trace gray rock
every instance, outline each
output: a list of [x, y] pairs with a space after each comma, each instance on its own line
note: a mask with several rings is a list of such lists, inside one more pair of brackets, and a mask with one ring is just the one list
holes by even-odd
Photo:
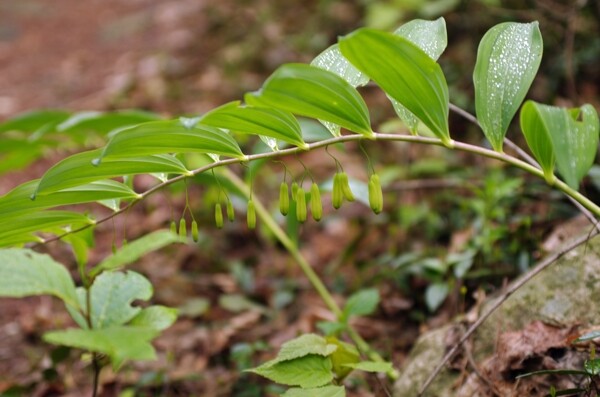
[[[560, 327], [569, 327], [577, 324], [587, 326], [600, 323], [600, 283], [600, 237], [596, 237], [587, 244], [568, 253], [512, 295], [479, 329], [472, 338], [473, 354], [476, 362], [480, 363], [487, 357], [493, 355], [495, 343], [500, 332], [522, 330], [526, 325], [536, 320]], [[447, 348], [446, 337], [451, 325], [425, 334], [418, 340], [394, 388], [394, 395], [398, 397], [409, 397], [416, 396], [418, 390], [435, 366], [439, 363]], [[456, 383], [459, 375], [457, 371], [443, 370], [424, 396], [437, 397], [454, 397], [465, 394], [456, 389]], [[488, 299], [481, 310], [482, 314], [494, 303], [493, 299]]]

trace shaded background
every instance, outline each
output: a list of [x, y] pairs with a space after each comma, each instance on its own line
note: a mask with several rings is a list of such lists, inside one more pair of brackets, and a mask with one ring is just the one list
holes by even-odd
[[[0, 2], [0, 119], [39, 107], [78, 110], [147, 109], [167, 116], [199, 114], [257, 88], [276, 67], [285, 62], [307, 62], [345, 33], [363, 25], [392, 30], [409, 19], [446, 17], [450, 45], [440, 60], [449, 83], [452, 102], [474, 112], [471, 76], [478, 42], [488, 28], [503, 21], [539, 21], [544, 40], [544, 60], [529, 97], [545, 103], [574, 106], [587, 102], [600, 106], [600, 1], [516, 0], [263, 1], [133, 0], [21, 0]], [[374, 218], [363, 205], [347, 205], [337, 214], [329, 210], [321, 224], [308, 223], [299, 231], [304, 253], [341, 300], [362, 287], [377, 286], [384, 300], [373, 318], [356, 323], [358, 330], [399, 367], [419, 332], [441, 325], [476, 301], [470, 293], [491, 293], [508, 278], [528, 269], [544, 250], [540, 243], [554, 225], [575, 214], [573, 209], [546, 189], [542, 182], [524, 179], [522, 174], [492, 162], [435, 148], [375, 145], [368, 149], [386, 184], [387, 213]], [[266, 396], [272, 386], [258, 378], [240, 374], [240, 370], [270, 357], [277, 345], [301, 332], [314, 332], [316, 322], [331, 317], [285, 253], [266, 233], [252, 233], [238, 222], [220, 231], [212, 228], [210, 190], [192, 185], [189, 192], [198, 218], [206, 226], [199, 246], [168, 250], [145, 259], [136, 269], [148, 275], [156, 286], [155, 302], [183, 308], [182, 319], [158, 340], [159, 362], [133, 365], [117, 376], [104, 372], [104, 397], [126, 392], [142, 395]], [[78, 396], [89, 392], [90, 377], [86, 363], [78, 360], [77, 352], [52, 348], [40, 342], [42, 332], [70, 323], [68, 318], [51, 298], [0, 301], [0, 392], [5, 395]], [[106, 256], [115, 233], [121, 238], [125, 227], [130, 238], [166, 225], [183, 207], [181, 186], [170, 193], [173, 198], [153, 197], [112, 226], [100, 227], [92, 262]], [[374, 127], [386, 131], [402, 131], [384, 95], [372, 87], [362, 91], [370, 104]], [[23, 181], [40, 176], [50, 164], [69, 153], [57, 151], [27, 169], [5, 174], [0, 181], [1, 193]], [[282, 171], [273, 165], [256, 182], [263, 200], [276, 206], [277, 185], [282, 179]], [[365, 179], [365, 157], [351, 144], [347, 151], [336, 154], [353, 177]], [[308, 154], [302, 159], [320, 182], [332, 176], [334, 164], [321, 152]], [[457, 278], [447, 263], [449, 254], [475, 253], [469, 277]], [[484, 144], [481, 133], [453, 114], [450, 127], [455, 138]], [[423, 295], [432, 284], [448, 285], [448, 300], [432, 311]], [[351, 389], [355, 396], [381, 395], [380, 385], [373, 377], [358, 378]], [[50, 247], [67, 265], [73, 261], [67, 249]], [[593, 197], [596, 190], [593, 177], [583, 187]], [[303, 168], [291, 158], [290, 167], [297, 176]], [[508, 136], [523, 142], [514, 128]], [[463, 285], [469, 292], [466, 297], [458, 292]]]

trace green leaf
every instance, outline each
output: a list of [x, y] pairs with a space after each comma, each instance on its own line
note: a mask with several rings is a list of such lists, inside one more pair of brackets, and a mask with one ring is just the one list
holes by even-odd
[[315, 57], [311, 63], [311, 65], [331, 72], [341, 77], [354, 87], [363, 86], [369, 82], [369, 77], [354, 67], [342, 54], [338, 44], [334, 44]]
[[555, 374], [560, 375], [582, 375], [587, 376], [588, 374], [587, 372], [582, 370], [562, 369], [557, 369], [555, 370], [543, 370], [531, 372], [519, 375], [517, 375], [515, 379], [527, 378], [532, 376], [543, 375]]
[[344, 386], [338, 386], [330, 385], [326, 386], [317, 388], [292, 388], [287, 390], [281, 397], [346, 397], [346, 391]]
[[50, 130], [69, 117], [69, 113], [64, 111], [56, 110], [42, 110], [40, 111], [34, 111], [21, 114], [0, 124], [0, 132], [11, 131], [36, 132], [40, 130]]
[[291, 386], [298, 386], [304, 388], [313, 388], [323, 386], [329, 383], [333, 380], [332, 366], [331, 361], [328, 357], [317, 355], [309, 355], [292, 360], [272, 363], [268, 362], [256, 368], [247, 370], [246, 371], [254, 373], [269, 379], [274, 382]]
[[168, 230], [158, 230], [129, 243], [114, 254], [103, 261], [91, 270], [90, 275], [93, 277], [106, 270], [112, 270], [126, 266], [134, 262], [147, 253], [158, 250], [168, 245], [178, 242], [183, 242], [187, 240]]
[[447, 283], [443, 282], [433, 283], [428, 286], [425, 292], [425, 301], [429, 310], [433, 312], [438, 309], [440, 305], [444, 302], [449, 292], [449, 288]]
[[158, 115], [153, 113], [136, 110], [123, 110], [119, 111], [106, 113], [89, 111], [76, 113], [72, 115], [61, 123], [57, 128], [59, 132], [65, 132], [94, 131], [101, 134], [105, 134], [119, 128], [156, 120], [161, 119]]
[[340, 47], [342, 54], [360, 70], [369, 76], [392, 98], [400, 103], [417, 117], [446, 145], [451, 146], [448, 123], [448, 109], [449, 104], [447, 84], [441, 68], [433, 59], [417, 46], [407, 39], [393, 34], [379, 31], [372, 29], [362, 28], [340, 39]]
[[351, 316], [363, 316], [372, 314], [376, 309], [379, 303], [379, 293], [377, 289], [373, 288], [359, 291], [350, 296], [343, 309], [343, 317], [347, 319]]
[[36, 212], [23, 215], [5, 222], [0, 222], [0, 247], [4, 244], [4, 240], [11, 236], [36, 232], [46, 231], [52, 228], [63, 226], [69, 226], [72, 230], [84, 225], [95, 223], [85, 215], [69, 211], [44, 211], [42, 212]]
[[587, 104], [577, 109], [568, 109], [539, 104], [532, 101], [527, 101], [521, 110], [521, 127], [529, 147], [541, 166], [548, 181], [553, 182], [554, 161], [560, 173], [570, 187], [577, 189], [580, 181], [588, 172], [593, 164], [595, 158], [599, 140], [600, 126], [597, 112], [592, 105]]
[[356, 90], [342, 78], [331, 72], [313, 66], [302, 64], [286, 64], [277, 69], [266, 81], [260, 91], [245, 95], [246, 102], [250, 105], [273, 107], [303, 116], [324, 120], [341, 126], [349, 130], [368, 136], [372, 136], [368, 109], [362, 98]]
[[539, 29], [538, 22], [526, 23], [507, 22], [495, 26], [486, 33], [480, 42], [473, 77], [477, 118], [486, 137], [496, 151], [502, 152], [503, 140], [510, 123], [525, 97], [540, 65], [543, 49], [542, 37]]
[[329, 344], [326, 339], [318, 335], [310, 333], [312, 334], [304, 334], [283, 344], [275, 360], [270, 361], [273, 363], [291, 360], [312, 354], [314, 355], [329, 356], [337, 349], [336, 345]]
[[112, 180], [98, 181], [83, 185], [63, 190], [39, 197], [34, 200], [31, 199], [40, 180], [33, 180], [18, 186], [5, 195], [0, 197], [0, 222], [15, 218], [34, 211], [55, 207], [92, 202], [111, 199], [138, 199], [140, 196], [127, 186], [121, 183]]
[[[198, 152], [203, 153], [212, 153], [237, 158], [244, 159], [245, 157], [235, 140], [228, 134], [216, 128], [203, 125], [185, 125], [181, 120], [172, 120], [168, 121], [158, 121], [145, 123], [129, 128], [120, 131], [113, 136], [102, 152], [101, 159], [113, 157], [113, 158], [136, 157], [157, 154]], [[99, 164], [100, 159], [95, 163]]]
[[593, 376], [598, 375], [600, 372], [600, 359], [595, 358], [597, 359], [586, 360], [584, 363], [584, 367], [587, 373]]
[[190, 174], [181, 161], [173, 156], [164, 154], [139, 157], [134, 157], [123, 159], [119, 158], [115, 159], [109, 158], [97, 166], [92, 165], [92, 161], [100, 156], [102, 149], [75, 154], [61, 161], [50, 168], [40, 180], [36, 192], [37, 196], [95, 181], [128, 175], [150, 173]]
[[69, 273], [64, 266], [56, 262], [50, 256], [23, 249], [0, 249], [0, 296], [17, 298], [35, 295], [53, 295], [63, 300], [66, 304], [75, 308], [80, 308], [76, 294], [74, 283]]
[[345, 365], [349, 364], [358, 363], [360, 360], [360, 355], [356, 347], [348, 343], [341, 341], [334, 337], [328, 337], [327, 342], [333, 345], [337, 346], [337, 348], [330, 357], [332, 362], [332, 368], [338, 381], [342, 380], [353, 370]]
[[[444, 51], [447, 45], [447, 37], [445, 18], [441, 17], [434, 21], [428, 21], [420, 19], [416, 19], [406, 23], [396, 30], [394, 33], [399, 36], [405, 38], [417, 46], [422, 50], [431, 58], [436, 61]], [[413, 134], [417, 134], [418, 126], [418, 118], [400, 103], [394, 99], [390, 97], [395, 111], [400, 118], [408, 127]]]
[[291, 113], [281, 110], [272, 108], [245, 106], [240, 106], [240, 101], [234, 101], [219, 107], [203, 115], [200, 120], [200, 124], [223, 128], [237, 132], [249, 134], [256, 134], [284, 141], [293, 145], [303, 148], [307, 147], [303, 139], [299, 123]]
[[70, 329], [45, 333], [43, 338], [46, 342], [54, 344], [67, 346], [105, 354], [109, 356], [112, 362], [115, 371], [122, 365], [125, 360], [152, 360], [156, 358], [155, 350], [149, 342], [159, 334], [158, 330], [139, 327], [113, 327], [101, 329]]
[[178, 310], [176, 309], [158, 305], [154, 305], [143, 309], [130, 321], [128, 325], [149, 328], [159, 331], [161, 331], [171, 326], [177, 319]]
[[359, 370], [367, 372], [379, 372], [386, 373], [392, 371], [393, 367], [391, 363], [387, 362], [362, 361], [362, 362], [348, 364], [344, 364], [345, 367], [351, 368], [355, 370]]
[[153, 292], [152, 284], [144, 277], [136, 272], [129, 271], [127, 272], [105, 272], [96, 277], [89, 291], [91, 307], [90, 314], [92, 328], [97, 329], [106, 328], [123, 325], [140, 313], [141, 308], [131, 306], [132, 302], [136, 300], [147, 300], [152, 296]]

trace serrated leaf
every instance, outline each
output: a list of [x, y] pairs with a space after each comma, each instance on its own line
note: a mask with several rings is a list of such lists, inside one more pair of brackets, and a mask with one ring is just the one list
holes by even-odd
[[126, 185], [112, 180], [98, 181], [83, 185], [58, 191], [32, 200], [31, 198], [40, 180], [32, 180], [16, 187], [5, 195], [0, 197], [0, 222], [15, 218], [34, 211], [50, 208], [75, 204], [79, 204], [110, 199], [136, 199], [140, 196]]
[[177, 319], [178, 310], [176, 309], [158, 305], [154, 305], [143, 309], [127, 324], [131, 326], [150, 328], [161, 331], [171, 326]]
[[343, 310], [343, 315], [346, 319], [352, 316], [363, 316], [372, 314], [376, 309], [379, 303], [379, 293], [377, 289], [374, 288], [370, 289], [361, 290], [353, 294], [347, 301]]
[[444, 302], [449, 292], [449, 288], [447, 283], [442, 282], [438, 283], [433, 283], [428, 286], [425, 292], [425, 301], [428, 308], [431, 312], [433, 312], [438, 309], [440, 305]]
[[153, 292], [152, 284], [143, 276], [133, 271], [121, 272], [105, 272], [96, 277], [89, 291], [90, 297], [90, 318], [93, 329], [107, 328], [122, 325], [133, 319], [141, 311], [141, 307], [134, 307], [130, 305], [136, 300], [147, 300], [152, 296]]
[[277, 362], [282, 362], [287, 360], [291, 360], [312, 354], [314, 355], [329, 356], [338, 348], [335, 345], [329, 344], [325, 338], [315, 334], [304, 334], [283, 344], [275, 360], [271, 360], [272, 363]]
[[244, 159], [245, 157], [235, 140], [228, 134], [216, 128], [198, 124], [194, 126], [185, 125], [179, 120], [171, 120], [169, 121], [159, 121], [144, 123], [120, 131], [114, 135], [102, 151], [101, 158], [114, 158], [135, 157], [158, 154], [199, 152], [203, 153], [212, 153], [237, 158]]
[[12, 236], [34, 232], [46, 231], [53, 228], [64, 226], [69, 226], [74, 229], [84, 225], [94, 224], [94, 221], [82, 214], [69, 211], [42, 211], [22, 215], [17, 218], [4, 222], [0, 221], [0, 246], [5, 244], [3, 240]]
[[262, 88], [258, 91], [245, 96], [246, 103], [250, 105], [275, 107], [299, 115], [327, 121], [341, 126], [349, 130], [368, 136], [372, 135], [368, 110], [364, 101], [355, 88], [338, 75], [320, 68], [303, 64], [287, 64], [278, 68], [265, 82]]
[[590, 105], [585, 105], [578, 109], [568, 109], [539, 104], [532, 101], [527, 101], [521, 110], [521, 127], [529, 147], [542, 168], [547, 181], [552, 181], [555, 161], [560, 173], [570, 187], [577, 189], [580, 181], [588, 173], [595, 159], [599, 138], [600, 127], [597, 113], [594, 107]]
[[346, 391], [344, 386], [338, 386], [330, 385], [326, 386], [317, 388], [292, 388], [287, 390], [281, 397], [346, 397]]
[[267, 378], [274, 382], [291, 386], [298, 386], [304, 388], [314, 388], [326, 385], [332, 381], [333, 377], [331, 361], [328, 357], [317, 355], [308, 355], [292, 360], [274, 363], [268, 362], [254, 369], [246, 370]]
[[361, 362], [348, 364], [344, 364], [344, 366], [355, 370], [359, 370], [367, 372], [375, 372], [386, 373], [392, 371], [393, 367], [391, 363], [387, 362], [361, 361]]
[[126, 158], [106, 159], [96, 166], [91, 163], [101, 155], [102, 150], [98, 149], [73, 155], [52, 166], [41, 178], [36, 192], [37, 196], [95, 181], [128, 175], [151, 173], [189, 174], [189, 172], [177, 157], [165, 154]]
[[201, 124], [227, 129], [231, 131], [249, 134], [255, 134], [283, 141], [302, 148], [306, 148], [306, 144], [303, 140], [299, 123], [291, 113], [283, 110], [272, 108], [245, 106], [241, 106], [239, 101], [234, 101], [221, 106], [203, 115], [200, 120]]
[[[447, 46], [447, 36], [445, 18], [441, 17], [434, 21], [429, 21], [420, 19], [416, 19], [406, 23], [396, 30], [394, 33], [399, 36], [407, 39], [421, 49], [431, 58], [436, 62]], [[412, 133], [416, 135], [418, 128], [418, 118], [399, 102], [392, 98], [390, 98], [395, 111], [400, 118], [407, 126]]]
[[158, 230], [129, 243], [114, 254], [104, 260], [91, 270], [90, 275], [93, 277], [103, 271], [112, 270], [126, 266], [136, 261], [145, 254], [162, 248], [173, 243], [187, 241], [176, 234], [166, 230]]
[[392, 98], [400, 103], [417, 117], [439, 138], [447, 145], [451, 145], [448, 123], [448, 114], [449, 108], [448, 89], [445, 78], [440, 66], [417, 46], [407, 39], [393, 34], [366, 28], [362, 28], [340, 39], [340, 48], [343, 54], [353, 65], [366, 74], [373, 80]]
[[69, 117], [69, 113], [64, 111], [56, 110], [43, 110], [39, 111], [34, 111], [20, 114], [0, 124], [0, 132], [11, 131], [20, 131], [32, 133], [42, 129], [50, 130]]
[[510, 123], [525, 97], [540, 65], [543, 49], [542, 37], [539, 29], [538, 22], [526, 23], [505, 22], [495, 26], [486, 33], [480, 42], [473, 77], [475, 92], [475, 101], [477, 118], [486, 137], [496, 151], [502, 152], [503, 140]]
[[0, 296], [17, 298], [35, 295], [52, 295], [57, 297], [73, 308], [80, 308], [76, 294], [74, 282], [69, 273], [64, 266], [54, 261], [50, 256], [38, 253], [25, 249], [0, 249]]
[[46, 342], [54, 344], [67, 346], [105, 354], [109, 356], [112, 362], [114, 370], [117, 370], [125, 360], [152, 360], [156, 358], [155, 350], [149, 342], [159, 334], [158, 330], [140, 327], [113, 327], [102, 329], [70, 329], [45, 333], [43, 338]]

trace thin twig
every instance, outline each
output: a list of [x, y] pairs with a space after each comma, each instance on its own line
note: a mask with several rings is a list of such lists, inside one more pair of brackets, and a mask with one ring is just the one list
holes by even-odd
[[537, 275], [570, 251], [583, 244], [596, 235], [600, 234], [600, 230], [596, 229], [592, 233], [580, 237], [574, 240], [560, 251], [551, 255], [539, 263], [535, 268], [509, 287], [506, 290], [483, 315], [479, 317], [477, 321], [469, 328], [454, 347], [443, 357], [441, 361], [436, 367], [419, 390], [418, 397], [421, 397], [446, 364], [464, 343], [494, 311], [500, 307], [511, 295]]

